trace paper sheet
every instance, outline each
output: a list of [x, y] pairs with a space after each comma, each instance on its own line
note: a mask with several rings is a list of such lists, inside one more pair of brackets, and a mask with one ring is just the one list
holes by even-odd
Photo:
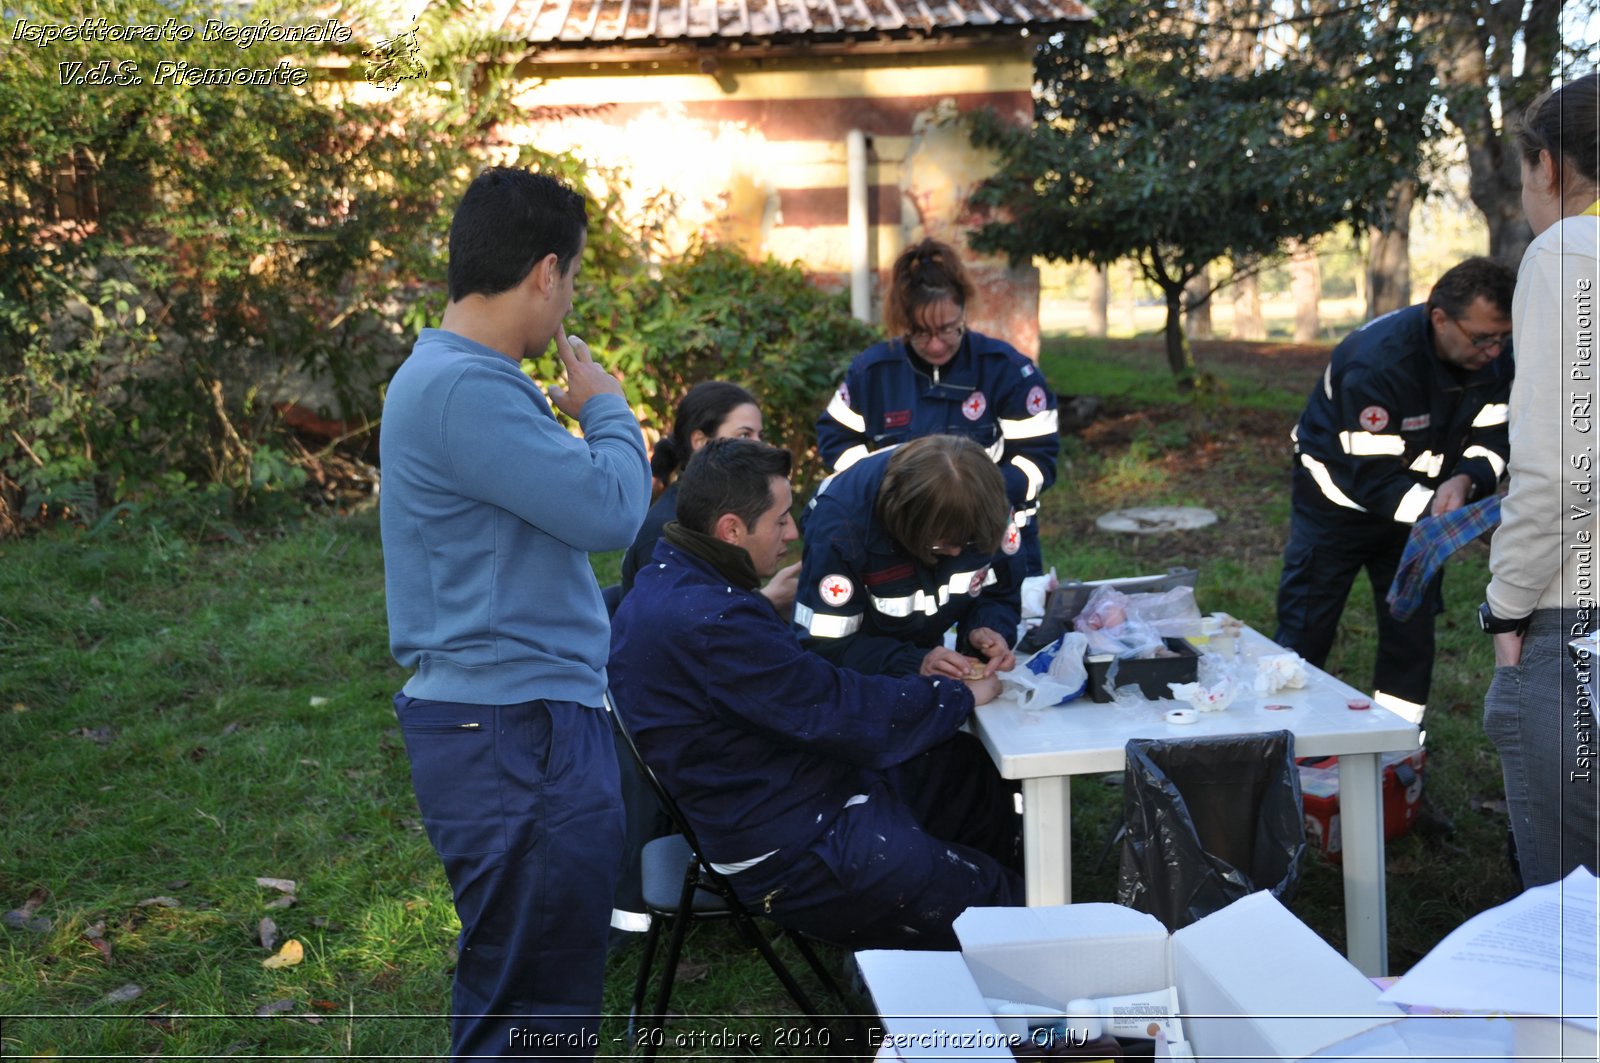
[[1590, 1031], [1597, 1030], [1597, 913], [1600, 909], [1600, 882], [1582, 866], [1562, 881], [1531, 889], [1507, 903], [1476, 916], [1451, 933], [1379, 998], [1391, 1003], [1476, 1013], [1560, 1016]]

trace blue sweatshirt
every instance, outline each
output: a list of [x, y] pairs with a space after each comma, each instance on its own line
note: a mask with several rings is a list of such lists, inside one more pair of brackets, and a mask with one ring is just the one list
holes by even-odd
[[403, 667], [416, 669], [403, 691], [414, 698], [479, 704], [511, 704], [544, 699], [602, 705], [609, 648], [609, 619], [587, 553], [628, 547], [648, 507], [651, 479], [639, 426], [621, 396], [596, 395], [580, 410], [581, 440], [560, 425], [536, 384], [503, 354], [444, 330], [425, 329], [388, 386], [380, 440], [382, 473], [380, 507], [391, 652]]

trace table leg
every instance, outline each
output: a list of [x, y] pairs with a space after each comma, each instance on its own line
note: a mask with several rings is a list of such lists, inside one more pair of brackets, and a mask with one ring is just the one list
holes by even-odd
[[1387, 939], [1384, 829], [1379, 754], [1366, 754], [1344, 754], [1339, 757], [1340, 824], [1347, 931], [1347, 955], [1352, 964], [1368, 977], [1387, 974]]
[[1025, 892], [1027, 906], [1037, 906], [1067, 904], [1071, 902], [1071, 803], [1070, 776], [1023, 779]]

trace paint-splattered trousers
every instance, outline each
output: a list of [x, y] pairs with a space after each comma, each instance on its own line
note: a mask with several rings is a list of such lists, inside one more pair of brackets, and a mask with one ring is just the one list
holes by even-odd
[[780, 851], [729, 878], [746, 904], [785, 925], [848, 948], [951, 949], [959, 947], [952, 928], [953, 919], [970, 906], [1021, 906], [1025, 891], [1018, 871], [1017, 817], [1012, 787], [1000, 780], [980, 743], [963, 733], [886, 775], [848, 803], [812, 845]]

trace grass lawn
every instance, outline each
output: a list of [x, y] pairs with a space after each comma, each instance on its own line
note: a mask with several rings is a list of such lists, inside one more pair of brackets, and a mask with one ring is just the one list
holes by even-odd
[[[96, 536], [68, 530], [0, 544], [0, 1055], [105, 1059], [227, 1055], [430, 1058], [443, 1050], [455, 928], [447, 884], [422, 833], [389, 698], [404, 677], [388, 657], [376, 513], [311, 520], [245, 541], [192, 544], [153, 528]], [[1287, 511], [1287, 433], [1326, 352], [1273, 346], [1200, 345], [1213, 386], [1194, 398], [1178, 399], [1156, 343], [1073, 341], [1048, 344], [1044, 366], [1060, 392], [1101, 397], [1101, 416], [1065, 442], [1061, 480], [1045, 500], [1046, 559], [1063, 576], [1097, 578], [1190, 565], [1200, 570], [1201, 608], [1227, 610], [1268, 633]], [[1498, 762], [1478, 727], [1490, 648], [1471, 616], [1486, 578], [1486, 548], [1468, 548], [1448, 578], [1434, 695], [1428, 721], [1427, 795], [1454, 831], [1415, 832], [1388, 847], [1391, 970], [1403, 971], [1467, 916], [1501, 902], [1516, 890], [1506, 860]], [[667, 1054], [725, 1055], [714, 1047], [670, 1048], [672, 1031], [748, 1030], [771, 1043], [792, 1007], [761, 962], [716, 924], [689, 939], [673, 1010], [699, 1017], [670, 1028]], [[1075, 898], [1113, 900], [1115, 858], [1097, 872], [1093, 860], [1120, 813], [1120, 792], [1095, 777], [1074, 782]], [[1177, 502], [1216, 509], [1222, 519], [1210, 528], [1173, 537], [1111, 536], [1094, 530], [1093, 518], [1107, 508]], [[1344, 946], [1338, 869], [1314, 857], [1291, 908], [1335, 947]], [[1329, 669], [1363, 688], [1373, 658], [1371, 602], [1362, 593], [1351, 604]], [[638, 948], [620, 950], [611, 960], [606, 1008], [625, 1015]], [[601, 1055], [624, 1055], [623, 1021], [608, 1019]], [[288, 940], [300, 944], [303, 959], [278, 968], [263, 966]], [[603, 580], [615, 576], [616, 557], [597, 560]], [[810, 1055], [815, 1048], [768, 1049], [766, 1055]]]

